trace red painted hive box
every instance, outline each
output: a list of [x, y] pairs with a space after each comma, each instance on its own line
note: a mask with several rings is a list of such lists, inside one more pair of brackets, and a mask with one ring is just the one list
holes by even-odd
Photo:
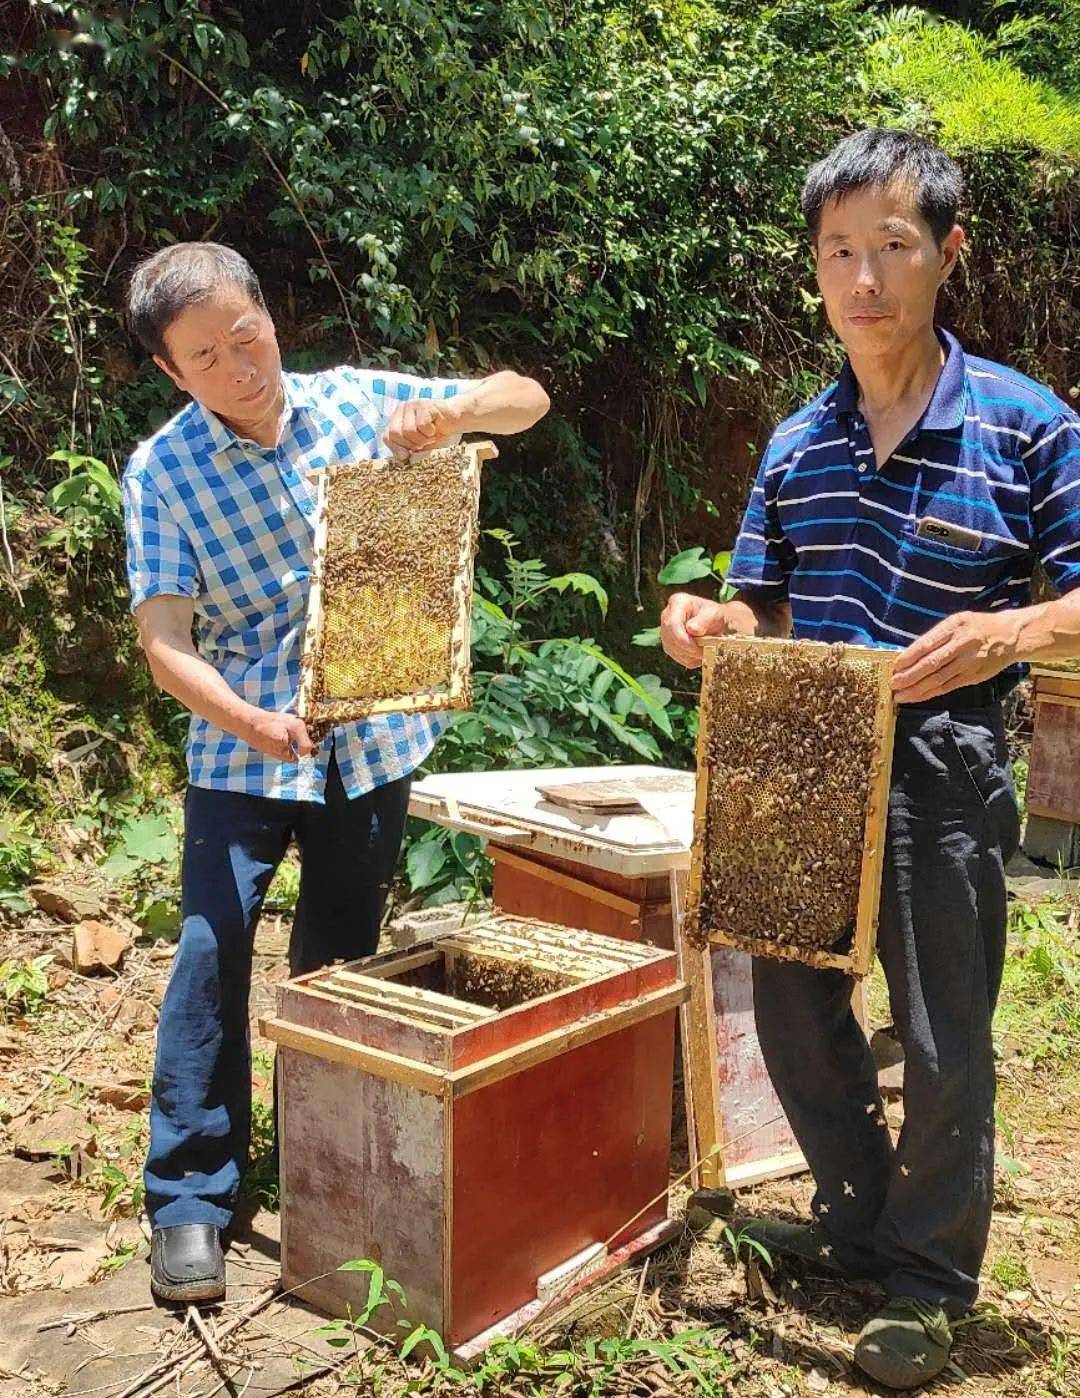
[[476, 1351], [494, 1333], [510, 1334], [587, 1267], [593, 1276], [662, 1241], [674, 1231], [667, 1214], [675, 1011], [686, 996], [671, 952], [517, 917], [499, 916], [427, 944], [306, 975], [279, 988], [278, 1013], [261, 1027], [279, 1046], [283, 1285], [335, 1315], [364, 1309], [367, 1275], [338, 1269], [346, 1260], [373, 1259], [405, 1289], [407, 1308], [383, 1308], [372, 1322], [388, 1327], [403, 1319], [432, 1326], [461, 1356]]

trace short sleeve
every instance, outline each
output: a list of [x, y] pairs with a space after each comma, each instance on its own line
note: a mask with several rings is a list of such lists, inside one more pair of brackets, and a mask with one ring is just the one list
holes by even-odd
[[388, 420], [400, 403], [420, 398], [443, 400], [452, 398], [474, 386], [475, 380], [452, 378], [429, 378], [408, 374], [383, 370], [364, 370], [346, 366], [334, 371], [345, 383], [360, 388], [373, 399], [381, 416]]
[[732, 585], [741, 589], [756, 591], [778, 600], [787, 598], [789, 580], [794, 567], [794, 550], [782, 532], [777, 507], [777, 491], [784, 474], [782, 461], [778, 461], [774, 438], [763, 456], [739, 532], [727, 580]]
[[1031, 507], [1035, 547], [1050, 580], [1059, 591], [1066, 592], [1080, 585], [1080, 419], [1066, 412], [1051, 420], [1023, 453], [1031, 489]]
[[158, 595], [195, 597], [199, 591], [197, 563], [190, 540], [161, 496], [160, 489], [143, 470], [128, 468], [123, 483], [128, 577], [133, 611], [146, 600]]

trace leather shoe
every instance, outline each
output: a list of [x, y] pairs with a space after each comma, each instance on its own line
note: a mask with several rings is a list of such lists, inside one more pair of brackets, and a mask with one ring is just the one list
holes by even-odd
[[158, 1298], [170, 1301], [193, 1302], [218, 1300], [225, 1295], [225, 1269], [218, 1228], [210, 1224], [189, 1224], [153, 1229], [151, 1246], [151, 1291]]

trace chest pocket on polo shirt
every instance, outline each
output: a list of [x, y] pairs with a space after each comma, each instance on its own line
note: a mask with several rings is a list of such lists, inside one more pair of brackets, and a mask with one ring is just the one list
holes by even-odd
[[929, 584], [942, 583], [951, 587], [984, 588], [1023, 572], [1028, 549], [1018, 541], [1010, 543], [964, 526], [965, 534], [979, 534], [977, 547], [970, 548], [928, 535], [916, 535], [919, 521], [914, 521], [902, 531], [899, 540], [902, 563], [906, 570], [926, 580]]

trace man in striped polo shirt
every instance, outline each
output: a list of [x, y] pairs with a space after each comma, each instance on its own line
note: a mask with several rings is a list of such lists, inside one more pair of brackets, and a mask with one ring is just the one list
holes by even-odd
[[[761, 463], [729, 573], [739, 595], [726, 605], [681, 593], [670, 598], [662, 619], [663, 647], [684, 666], [700, 665], [702, 636], [735, 633], [901, 647], [893, 683], [899, 707], [879, 933], [893, 1016], [905, 1050], [904, 1127], [893, 1149], [868, 1046], [850, 1008], [852, 981], [841, 972], [762, 958], [754, 963], [756, 1024], [770, 1075], [816, 1179], [812, 1225], [757, 1221], [752, 1229], [765, 1245], [883, 1285], [889, 1302], [861, 1333], [854, 1357], [871, 1377], [894, 1388], [915, 1388], [941, 1371], [948, 1359], [952, 1322], [973, 1304], [988, 1233], [993, 1192], [994, 1080], [991, 1021], [1005, 957], [1005, 865], [1017, 847], [1019, 827], [1000, 706], [1025, 661], [1080, 655], [1080, 418], [1051, 392], [1013, 370], [972, 356], [935, 324], [936, 294], [955, 266], [964, 235], [956, 220], [962, 181], [955, 163], [926, 140], [902, 131], [866, 130], [846, 139], [809, 172], [802, 195], [824, 307], [849, 356], [837, 383], [777, 428]], [[1061, 599], [1031, 606], [1032, 571], [1040, 560]]]

